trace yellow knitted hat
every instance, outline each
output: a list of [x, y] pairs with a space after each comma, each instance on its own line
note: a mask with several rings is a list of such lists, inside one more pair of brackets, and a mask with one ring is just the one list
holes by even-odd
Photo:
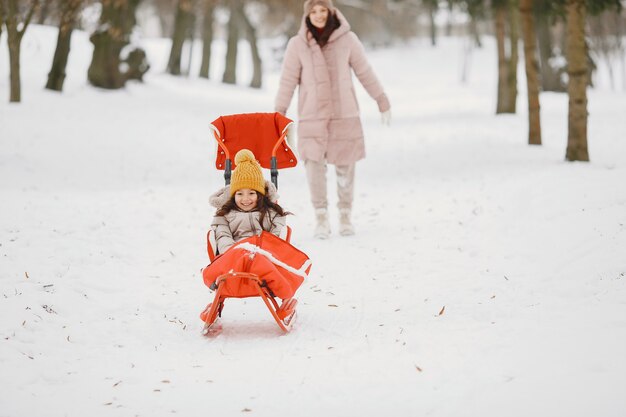
[[236, 167], [232, 174], [230, 186], [230, 196], [234, 195], [239, 190], [247, 188], [257, 191], [263, 195], [265, 195], [265, 182], [260, 165], [251, 151], [247, 149], [241, 149], [235, 156], [235, 163]]

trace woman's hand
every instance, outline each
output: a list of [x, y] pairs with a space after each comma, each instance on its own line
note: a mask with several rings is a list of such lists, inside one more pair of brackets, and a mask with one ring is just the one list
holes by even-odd
[[391, 113], [390, 109], [385, 111], [381, 113], [381, 118], [382, 124], [386, 126], [390, 126], [391, 120]]

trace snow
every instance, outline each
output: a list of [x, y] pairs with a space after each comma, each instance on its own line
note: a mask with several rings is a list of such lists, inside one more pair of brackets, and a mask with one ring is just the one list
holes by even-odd
[[[486, 38], [484, 48], [467, 54], [466, 40], [442, 38], [435, 49], [425, 40], [367, 53], [392, 102], [392, 127], [382, 127], [375, 103], [358, 87], [369, 156], [358, 164], [353, 237], [339, 237], [334, 185], [330, 187], [333, 234], [327, 242], [312, 239], [313, 217], [302, 167], [280, 172], [281, 204], [292, 212], [293, 243], [312, 258], [312, 272], [298, 292], [298, 319], [291, 333], [283, 335], [259, 299], [229, 300], [224, 308], [223, 332], [215, 338], [202, 337], [199, 313], [212, 298], [199, 270], [208, 263], [204, 237], [213, 213], [207, 197], [224, 182], [212, 165], [213, 147], [207, 125], [218, 115], [271, 110], [280, 72], [269, 64], [263, 90], [248, 90], [249, 66], [240, 71], [240, 86], [220, 84], [223, 44], [216, 43], [211, 81], [163, 74], [169, 46], [165, 39], [143, 39], [152, 67], [143, 84], [131, 83], [123, 91], [99, 91], [85, 82], [91, 51], [87, 33], [74, 33], [64, 93], [60, 94], [43, 89], [56, 42], [55, 29], [31, 25], [24, 36], [22, 55], [22, 104], [8, 104], [8, 59], [5, 34], [0, 46], [0, 417], [51, 416], [271, 416], [289, 413], [305, 416], [478, 416], [623, 416], [626, 409], [626, 161], [626, 95], [610, 89], [603, 69], [589, 95], [589, 163], [564, 162], [567, 137], [567, 96], [560, 94], [541, 94], [543, 146], [527, 146], [525, 87], [521, 69], [518, 114], [495, 116], [495, 42]], [[460, 83], [464, 66], [468, 82]]]

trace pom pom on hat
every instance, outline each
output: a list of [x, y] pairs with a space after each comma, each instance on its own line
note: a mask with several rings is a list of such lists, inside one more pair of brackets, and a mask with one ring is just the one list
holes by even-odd
[[257, 191], [263, 195], [265, 195], [265, 182], [260, 165], [251, 151], [247, 149], [241, 149], [235, 156], [234, 160], [236, 167], [232, 174], [230, 186], [230, 196], [234, 195], [238, 191], [247, 188]]
[[246, 149], [241, 149], [235, 156], [235, 165], [237, 166], [241, 164], [243, 162], [256, 162], [256, 159], [254, 155], [250, 150]]
[[334, 9], [333, 5], [332, 0], [308, 0], [304, 2], [304, 7], [303, 5], [305, 15], [307, 15], [311, 13], [311, 11], [315, 5], [320, 5], [326, 8], [330, 11], [332, 12]]

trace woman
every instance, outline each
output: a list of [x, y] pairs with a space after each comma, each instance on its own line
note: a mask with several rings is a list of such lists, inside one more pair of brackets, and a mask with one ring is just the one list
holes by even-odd
[[281, 78], [275, 105], [276, 111], [286, 114], [296, 87], [298, 85], [298, 149], [305, 166], [312, 203], [315, 209], [317, 221], [315, 236], [322, 239], [328, 238], [330, 234], [327, 205], [326, 163], [335, 165], [337, 179], [338, 203], [340, 214], [340, 235], [354, 235], [354, 228], [350, 220], [353, 199], [355, 163], [365, 157], [364, 137], [352, 79], [352, 70], [367, 92], [377, 103], [385, 124], [390, 122], [390, 105], [382, 87], [366, 59], [363, 46], [340, 11], [334, 8], [331, 0], [307, 0], [304, 4], [304, 15], [299, 33], [289, 40], [285, 54]]

